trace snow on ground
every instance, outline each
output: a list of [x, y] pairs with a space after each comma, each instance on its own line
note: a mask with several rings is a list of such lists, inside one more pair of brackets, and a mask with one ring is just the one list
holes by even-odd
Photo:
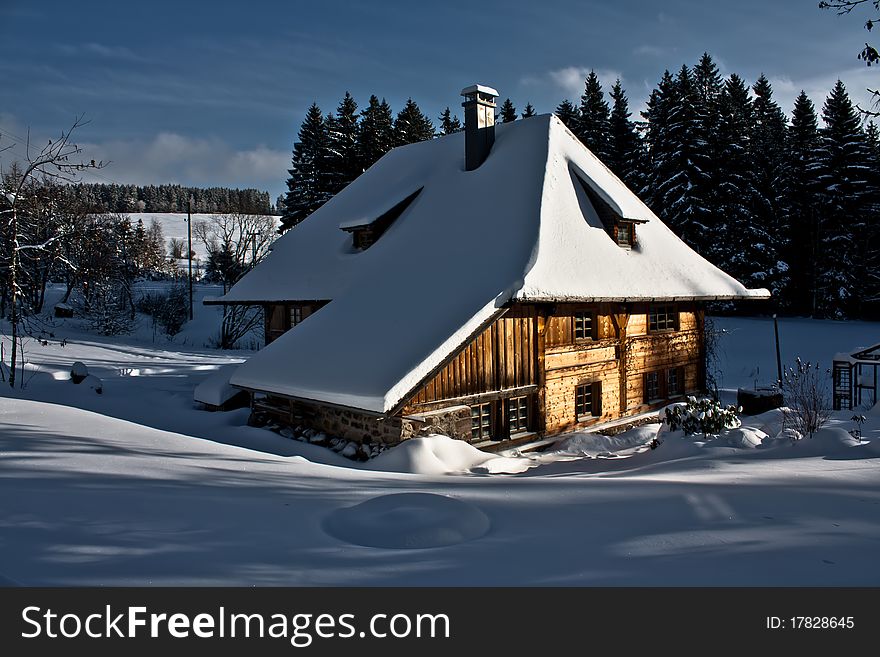
[[[128, 213], [132, 224], [137, 224], [138, 220], [142, 220], [145, 227], [149, 227], [153, 219], [161, 226], [166, 243], [166, 250], [171, 239], [181, 240], [185, 245], [188, 239], [187, 214], [183, 213]], [[192, 240], [193, 250], [197, 259], [202, 262], [207, 262], [207, 251], [204, 244], [193, 235]], [[200, 222], [211, 222], [215, 220], [217, 215], [206, 213], [194, 213], [191, 215], [194, 226]], [[276, 220], [280, 226], [280, 216], [276, 216]]]
[[[702, 441], [663, 431], [657, 449], [648, 446], [660, 426], [652, 423], [611, 437], [580, 433], [566, 436], [543, 453], [492, 455], [441, 436], [414, 440], [360, 465], [327, 449], [246, 425], [248, 409], [215, 414], [197, 409], [192, 390], [223, 366], [244, 359], [250, 353], [207, 350], [193, 333], [187, 343], [152, 340], [150, 334], [102, 339], [62, 324], [53, 340], [27, 343], [27, 387], [22, 391], [0, 386], [0, 578], [26, 585], [654, 585], [658, 586], [703, 585], [880, 585], [880, 413], [868, 413], [861, 444], [849, 437], [849, 413], [837, 414], [832, 426], [808, 441], [771, 440], [782, 430], [778, 411], [744, 419], [744, 426], [769, 437], [753, 448], [733, 447], [728, 439]], [[877, 332], [878, 326], [815, 322], [782, 332], [788, 343], [834, 352]], [[743, 348], [767, 328], [765, 320], [731, 319], [727, 355], [755, 360], [732, 362], [729, 386], [749, 383], [739, 372], [766, 363], [764, 352]], [[81, 360], [103, 384], [102, 395], [68, 380], [71, 365]]]

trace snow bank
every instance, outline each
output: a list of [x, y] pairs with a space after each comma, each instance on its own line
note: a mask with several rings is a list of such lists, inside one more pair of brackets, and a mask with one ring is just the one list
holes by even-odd
[[335, 510], [324, 519], [323, 528], [330, 535], [340, 540], [362, 546], [398, 549], [413, 549], [449, 546], [478, 538], [487, 533], [491, 523], [486, 514], [472, 504], [442, 495], [427, 493], [400, 493], [377, 497], [354, 506]]
[[519, 473], [537, 465], [536, 461], [527, 458], [498, 456], [481, 451], [464, 441], [440, 435], [432, 435], [408, 440], [380, 454], [365, 464], [364, 469], [429, 475], [461, 474], [472, 473], [488, 474]]
[[554, 444], [554, 451], [561, 453], [594, 457], [620, 456], [622, 452], [629, 454], [640, 450], [637, 448], [645, 448], [657, 435], [660, 425], [655, 422], [632, 428], [615, 436], [610, 436], [594, 433], [575, 433]]
[[194, 401], [217, 407], [221, 406], [243, 391], [229, 384], [229, 379], [239, 366], [239, 362], [222, 366], [214, 373], [197, 385], [194, 391]]

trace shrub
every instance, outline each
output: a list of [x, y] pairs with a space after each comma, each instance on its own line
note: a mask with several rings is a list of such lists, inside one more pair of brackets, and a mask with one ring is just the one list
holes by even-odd
[[827, 423], [831, 415], [829, 403], [828, 384], [829, 370], [822, 371], [817, 362], [814, 367], [809, 361], [804, 362], [798, 356], [793, 367], [789, 367], [783, 374], [782, 386], [786, 404], [783, 410], [783, 419], [784, 427], [794, 429], [803, 435], [811, 436]]
[[172, 337], [178, 333], [188, 318], [188, 292], [184, 285], [173, 285], [166, 293], [156, 292], [146, 293], [137, 301], [137, 310], [152, 317], [154, 329], [158, 325], [168, 337]]
[[698, 399], [690, 395], [685, 404], [667, 408], [665, 412], [667, 425], [673, 430], [682, 429], [686, 435], [701, 433], [705, 436], [717, 434], [724, 430], [739, 427], [741, 423], [737, 415], [738, 409], [734, 406], [722, 407], [718, 401], [708, 398]]

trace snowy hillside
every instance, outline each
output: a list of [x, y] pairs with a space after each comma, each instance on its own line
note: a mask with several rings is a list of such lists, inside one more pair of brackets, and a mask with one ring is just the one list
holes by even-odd
[[[868, 412], [862, 444], [848, 436], [850, 413], [837, 413], [830, 429], [796, 444], [771, 439], [780, 429], [777, 412], [742, 420], [756, 435], [769, 437], [756, 447], [731, 447], [731, 440], [701, 441], [666, 432], [656, 450], [648, 446], [660, 426], [653, 423], [613, 437], [582, 433], [566, 436], [543, 453], [490, 455], [444, 437], [418, 438], [362, 464], [321, 447], [247, 425], [247, 408], [219, 414], [202, 411], [193, 401], [193, 389], [220, 367], [246, 359], [251, 352], [220, 352], [203, 348], [197, 333], [208, 330], [213, 309], [199, 307], [196, 321], [172, 344], [144, 333], [107, 339], [79, 331], [74, 320], [57, 320], [45, 345], [32, 339], [24, 345], [28, 369], [24, 391], [0, 385], [0, 517], [4, 557], [0, 569], [0, 581], [32, 585], [464, 585], [624, 586], [639, 585], [880, 586], [876, 555], [880, 537], [880, 411]], [[868, 341], [880, 332], [880, 324], [793, 321], [781, 324], [787, 358], [801, 344], [804, 359]], [[754, 368], [765, 371], [765, 319], [726, 319], [727, 386], [748, 385]], [[69, 380], [70, 367], [79, 360], [102, 382], [102, 394]]]
[[[169, 241], [173, 238], [187, 242], [187, 213], [128, 213], [131, 220], [134, 225], [141, 219], [147, 228], [153, 220], [157, 221], [162, 228], [166, 243], [166, 250]], [[204, 261], [208, 258], [204, 244], [193, 236], [193, 249], [198, 259]], [[216, 219], [216, 215], [210, 214], [197, 213], [192, 215], [193, 224], [204, 221], [210, 222]], [[280, 217], [275, 217], [276, 223], [280, 226]]]

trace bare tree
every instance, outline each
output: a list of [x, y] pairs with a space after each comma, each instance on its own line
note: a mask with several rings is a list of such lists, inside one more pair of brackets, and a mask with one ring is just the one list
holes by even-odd
[[9, 188], [3, 190], [8, 206], [2, 211], [9, 216], [7, 227], [10, 241], [9, 268], [9, 286], [11, 293], [11, 327], [10, 386], [14, 388], [16, 379], [16, 363], [19, 335], [19, 324], [21, 316], [20, 299], [22, 295], [20, 281], [22, 252], [46, 250], [54, 244], [59, 236], [53, 236], [42, 242], [23, 244], [20, 239], [19, 210], [24, 201], [23, 191], [38, 176], [50, 181], [67, 183], [77, 181], [82, 170], [99, 169], [106, 165], [102, 162], [77, 160], [83, 150], [71, 140], [74, 131], [86, 124], [81, 116], [75, 120], [70, 128], [62, 132], [57, 140], [51, 141], [38, 150], [31, 145], [29, 130], [25, 143], [25, 162], [22, 167], [20, 176], [10, 184]]
[[[821, 0], [818, 5], [820, 9], [829, 9], [834, 11], [839, 15], [845, 15], [849, 14], [862, 5], [873, 7], [873, 15], [865, 21], [864, 28], [871, 33], [874, 26], [880, 19], [880, 0]], [[880, 63], [880, 52], [873, 46], [866, 42], [864, 47], [858, 54], [858, 59], [863, 60], [868, 67]], [[880, 107], [880, 90], [867, 88], [867, 91], [872, 94], [874, 108]], [[856, 105], [860, 112], [869, 117], [880, 117], [880, 111], [866, 109]]]
[[810, 437], [827, 423], [831, 416], [828, 391], [829, 370], [821, 370], [818, 363], [814, 365], [797, 357], [794, 367], [789, 367], [783, 374], [782, 388], [785, 400], [783, 411], [784, 426], [794, 429], [803, 436]]
[[[215, 215], [211, 221], [201, 221], [193, 225], [193, 236], [203, 243], [209, 255], [206, 278], [222, 284], [224, 293], [253, 267], [268, 255], [272, 243], [277, 237], [275, 221], [271, 216], [236, 213]], [[219, 347], [226, 349], [231, 348], [242, 338], [262, 324], [262, 313], [259, 307], [225, 305], [220, 335]]]

